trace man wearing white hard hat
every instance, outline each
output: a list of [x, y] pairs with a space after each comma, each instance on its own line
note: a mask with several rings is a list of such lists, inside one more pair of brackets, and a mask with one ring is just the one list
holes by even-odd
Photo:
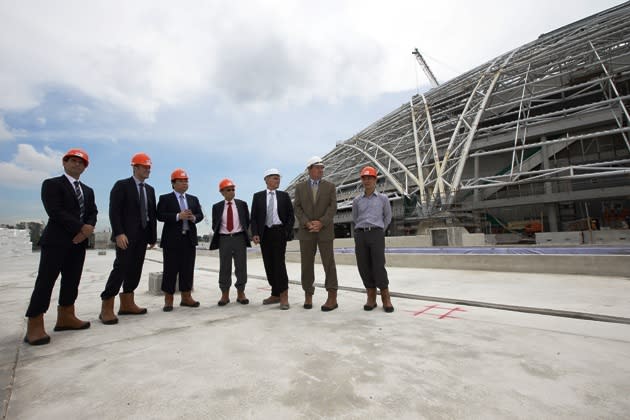
[[301, 266], [301, 281], [305, 296], [304, 309], [311, 309], [314, 290], [314, 271], [315, 255], [318, 248], [325, 272], [325, 284], [328, 294], [325, 304], [321, 306], [321, 310], [325, 312], [331, 311], [337, 308], [337, 292], [338, 284], [333, 245], [334, 235], [334, 226], [333, 219], [337, 209], [336, 188], [334, 184], [322, 179], [324, 171], [324, 165], [322, 160], [319, 156], [314, 156], [307, 161], [308, 179], [296, 185], [294, 206], [299, 228], [298, 233], [298, 238], [300, 242]]
[[289, 194], [278, 189], [280, 184], [281, 175], [279, 169], [273, 168], [265, 171], [263, 175], [267, 188], [254, 194], [251, 207], [251, 225], [252, 239], [255, 244], [260, 244], [267, 279], [271, 287], [271, 295], [262, 301], [264, 305], [279, 303], [282, 310], [289, 309], [288, 292], [288, 277], [285, 260], [287, 242], [293, 239], [294, 212]]

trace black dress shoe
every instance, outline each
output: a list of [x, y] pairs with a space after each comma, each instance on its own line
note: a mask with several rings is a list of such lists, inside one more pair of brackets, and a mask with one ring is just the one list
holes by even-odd
[[303, 305], [304, 309], [312, 309], [313, 305], [311, 304], [304, 303], [306, 304]]
[[336, 309], [337, 307], [338, 309], [338, 304], [333, 305], [335, 306], [330, 307], [323, 305], [321, 307], [321, 311], [328, 312]]
[[191, 307], [196, 308], [200, 306], [200, 302], [199, 301], [195, 301], [195, 302], [191, 304], [183, 302], [180, 303], [180, 306], [189, 307]]
[[249, 304], [249, 299], [245, 298], [246, 299], [238, 299], [237, 297], [237, 302], [243, 305], [245, 305]]
[[371, 311], [377, 307], [377, 304], [375, 303], [372, 305], [367, 305], [367, 304], [363, 306], [363, 309], [366, 311]]
[[164, 312], [169, 312], [173, 311], [173, 306], [164, 306], [163, 309]]
[[32, 342], [28, 340], [27, 336], [24, 337], [24, 342], [34, 346], [44, 345], [49, 343], [51, 339], [50, 340], [50, 336], [46, 335], [46, 336], [36, 340], [32, 341]]
[[388, 306], [383, 308], [386, 313], [390, 313], [394, 312], [394, 307], [392, 306]]
[[218, 306], [223, 306], [227, 305], [230, 301], [229, 299], [226, 301], [219, 300], [218, 302]]

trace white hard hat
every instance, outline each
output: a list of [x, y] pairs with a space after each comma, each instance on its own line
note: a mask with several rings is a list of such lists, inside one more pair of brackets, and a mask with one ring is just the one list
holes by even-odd
[[312, 156], [307, 162], [306, 167], [309, 168], [314, 165], [320, 166], [324, 166], [324, 165], [321, 158], [318, 156]]
[[268, 176], [272, 175], [276, 175], [280, 176], [281, 175], [279, 170], [276, 168], [270, 168], [270, 169], [265, 170], [263, 178], [265, 178]]

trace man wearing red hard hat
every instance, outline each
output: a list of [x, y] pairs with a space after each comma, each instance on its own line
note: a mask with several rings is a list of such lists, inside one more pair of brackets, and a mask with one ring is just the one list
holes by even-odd
[[249, 301], [244, 292], [247, 281], [247, 263], [246, 248], [251, 246], [248, 231], [250, 220], [249, 210], [246, 202], [235, 198], [235, 185], [230, 179], [226, 178], [219, 182], [219, 191], [225, 199], [214, 204], [212, 210], [212, 223], [213, 235], [210, 245], [210, 250], [219, 249], [220, 266], [219, 279], [219, 285], [222, 295], [218, 302], [218, 306], [225, 306], [230, 302], [229, 295], [229, 290], [232, 284], [232, 262], [234, 260], [236, 281], [235, 286], [237, 290], [237, 303], [248, 305]]
[[147, 313], [147, 309], [137, 306], [135, 302], [134, 292], [138, 285], [141, 277], [147, 246], [153, 247], [157, 240], [156, 201], [154, 188], [145, 182], [149, 177], [152, 163], [150, 157], [144, 153], [137, 153], [131, 158], [132, 177], [117, 181], [110, 192], [109, 216], [112, 229], [112, 240], [116, 245], [116, 257], [104, 290], [101, 294], [102, 306], [99, 318], [104, 324], [109, 325], [118, 323], [118, 319], [114, 313], [114, 301], [121, 288], [119, 315], [139, 315]]
[[88, 154], [82, 149], [75, 148], [70, 150], [61, 158], [65, 173], [59, 177], [47, 179], [42, 184], [41, 196], [45, 209], [49, 216], [48, 222], [42, 234], [39, 244], [41, 248], [39, 269], [34, 288], [26, 314], [28, 318], [27, 331], [24, 341], [32, 345], [44, 345], [51, 341], [44, 328], [44, 314], [49, 308], [52, 293], [57, 277], [62, 273], [61, 280], [57, 321], [54, 330], [59, 331], [88, 329], [91, 323], [78, 319], [75, 315], [74, 303], [77, 297], [87, 246], [97, 220], [97, 210], [94, 193], [91, 188], [79, 181], [80, 176], [89, 164]]
[[181, 299], [180, 306], [191, 307], [199, 307], [199, 302], [194, 300], [191, 295], [193, 284], [194, 269], [196, 253], [196, 247], [198, 243], [196, 224], [202, 221], [204, 217], [198, 198], [187, 193], [189, 184], [188, 174], [182, 169], [175, 169], [171, 175], [171, 184], [174, 191], [160, 196], [157, 206], [157, 219], [163, 223], [160, 246], [163, 251], [163, 265], [162, 290], [165, 294], [165, 303], [163, 310], [167, 312], [173, 311], [173, 302], [176, 283], [179, 278], [179, 289], [181, 293]]

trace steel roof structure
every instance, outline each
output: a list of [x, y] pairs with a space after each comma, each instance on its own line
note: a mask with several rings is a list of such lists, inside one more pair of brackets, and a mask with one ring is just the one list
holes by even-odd
[[[410, 101], [345, 141], [341, 142], [323, 157], [326, 168], [326, 178], [336, 184], [339, 211], [336, 222], [349, 221], [344, 212], [361, 189], [359, 170], [368, 163], [379, 170], [379, 191], [386, 193], [392, 201], [413, 202], [414, 212], [395, 213], [398, 218], [421, 219], [436, 217], [445, 212], [470, 213], [516, 206], [553, 206], [563, 202], [621, 197], [627, 199], [630, 193], [630, 1], [542, 35], [534, 41], [506, 53], [423, 94], [413, 96]], [[293, 194], [295, 184], [305, 179], [307, 174], [303, 173], [292, 181], [287, 190]]]

